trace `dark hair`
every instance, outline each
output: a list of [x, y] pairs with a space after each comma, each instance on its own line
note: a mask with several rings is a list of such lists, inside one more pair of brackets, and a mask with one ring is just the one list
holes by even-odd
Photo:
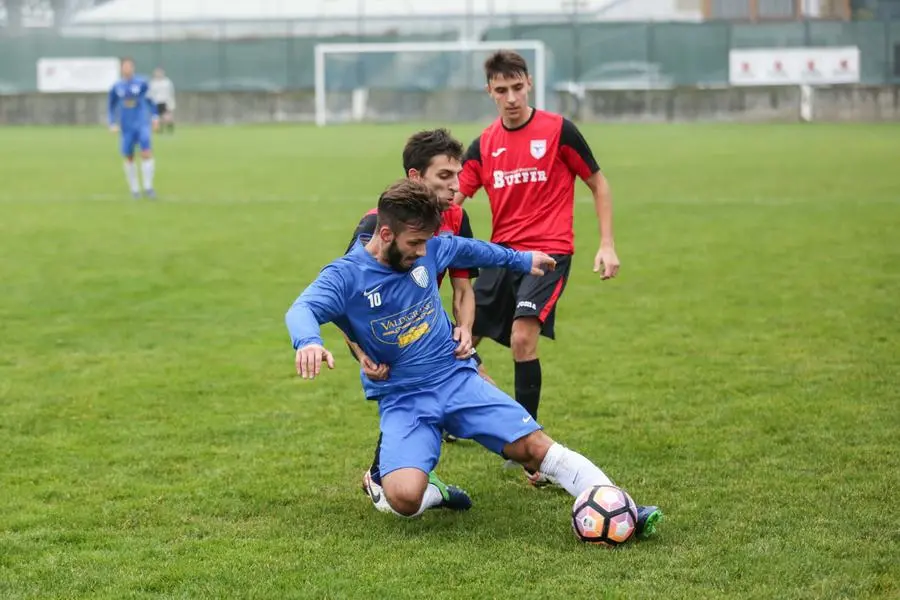
[[410, 169], [415, 169], [421, 174], [426, 171], [434, 157], [445, 155], [458, 161], [462, 160], [464, 150], [462, 144], [449, 133], [448, 129], [441, 128], [437, 129], [421, 131], [411, 136], [407, 141], [403, 151], [403, 163], [404, 173], [408, 173]]
[[527, 63], [521, 55], [511, 50], [499, 50], [488, 57], [484, 64], [486, 78], [488, 85], [496, 76], [502, 76], [508, 78], [512, 78], [520, 76], [528, 77], [528, 68]]
[[378, 213], [376, 229], [386, 225], [396, 234], [400, 234], [406, 227], [425, 231], [436, 231], [442, 222], [442, 210], [435, 193], [425, 184], [421, 182], [404, 178], [389, 186], [380, 196], [377, 209]]

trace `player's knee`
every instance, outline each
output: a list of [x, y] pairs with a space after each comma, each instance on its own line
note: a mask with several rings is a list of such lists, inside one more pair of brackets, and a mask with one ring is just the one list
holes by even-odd
[[537, 430], [505, 446], [503, 450], [505, 456], [519, 463], [531, 467], [534, 471], [538, 469], [548, 450], [553, 445], [553, 440], [541, 430]]
[[513, 355], [515, 361], [520, 362], [537, 359], [537, 351], [538, 339], [540, 332], [540, 321], [535, 317], [524, 317], [516, 320], [512, 328], [510, 339], [510, 345]]
[[529, 461], [540, 465], [547, 453], [547, 452], [554, 442], [548, 435], [541, 430], [532, 433], [525, 438], [525, 451]]

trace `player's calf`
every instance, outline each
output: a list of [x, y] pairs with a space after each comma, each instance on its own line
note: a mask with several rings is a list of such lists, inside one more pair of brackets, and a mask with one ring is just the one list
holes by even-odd
[[149, 198], [155, 198], [154, 182], [155, 168], [155, 163], [152, 152], [148, 149], [141, 151], [142, 162], [141, 160], [144, 193]]
[[595, 485], [613, 485], [612, 481], [599, 467], [583, 456], [555, 442], [539, 429], [505, 446], [503, 450], [506, 456], [522, 465], [531, 472], [539, 472], [564, 488], [573, 496], [577, 496], [586, 489]]

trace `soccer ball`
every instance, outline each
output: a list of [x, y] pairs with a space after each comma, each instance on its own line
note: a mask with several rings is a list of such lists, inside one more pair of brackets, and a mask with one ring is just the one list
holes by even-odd
[[572, 511], [572, 525], [575, 534], [582, 542], [613, 547], [626, 542], [635, 533], [637, 522], [637, 507], [627, 492], [613, 485], [597, 485], [583, 491], [575, 500]]

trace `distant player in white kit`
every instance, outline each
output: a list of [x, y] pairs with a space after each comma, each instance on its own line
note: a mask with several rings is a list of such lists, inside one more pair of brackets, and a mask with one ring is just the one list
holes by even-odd
[[171, 80], [166, 76], [164, 71], [161, 67], [157, 67], [154, 71], [153, 76], [149, 85], [149, 93], [152, 100], [156, 106], [157, 112], [161, 120], [161, 125], [160, 132], [164, 132], [167, 128], [170, 133], [174, 133], [175, 87]]

